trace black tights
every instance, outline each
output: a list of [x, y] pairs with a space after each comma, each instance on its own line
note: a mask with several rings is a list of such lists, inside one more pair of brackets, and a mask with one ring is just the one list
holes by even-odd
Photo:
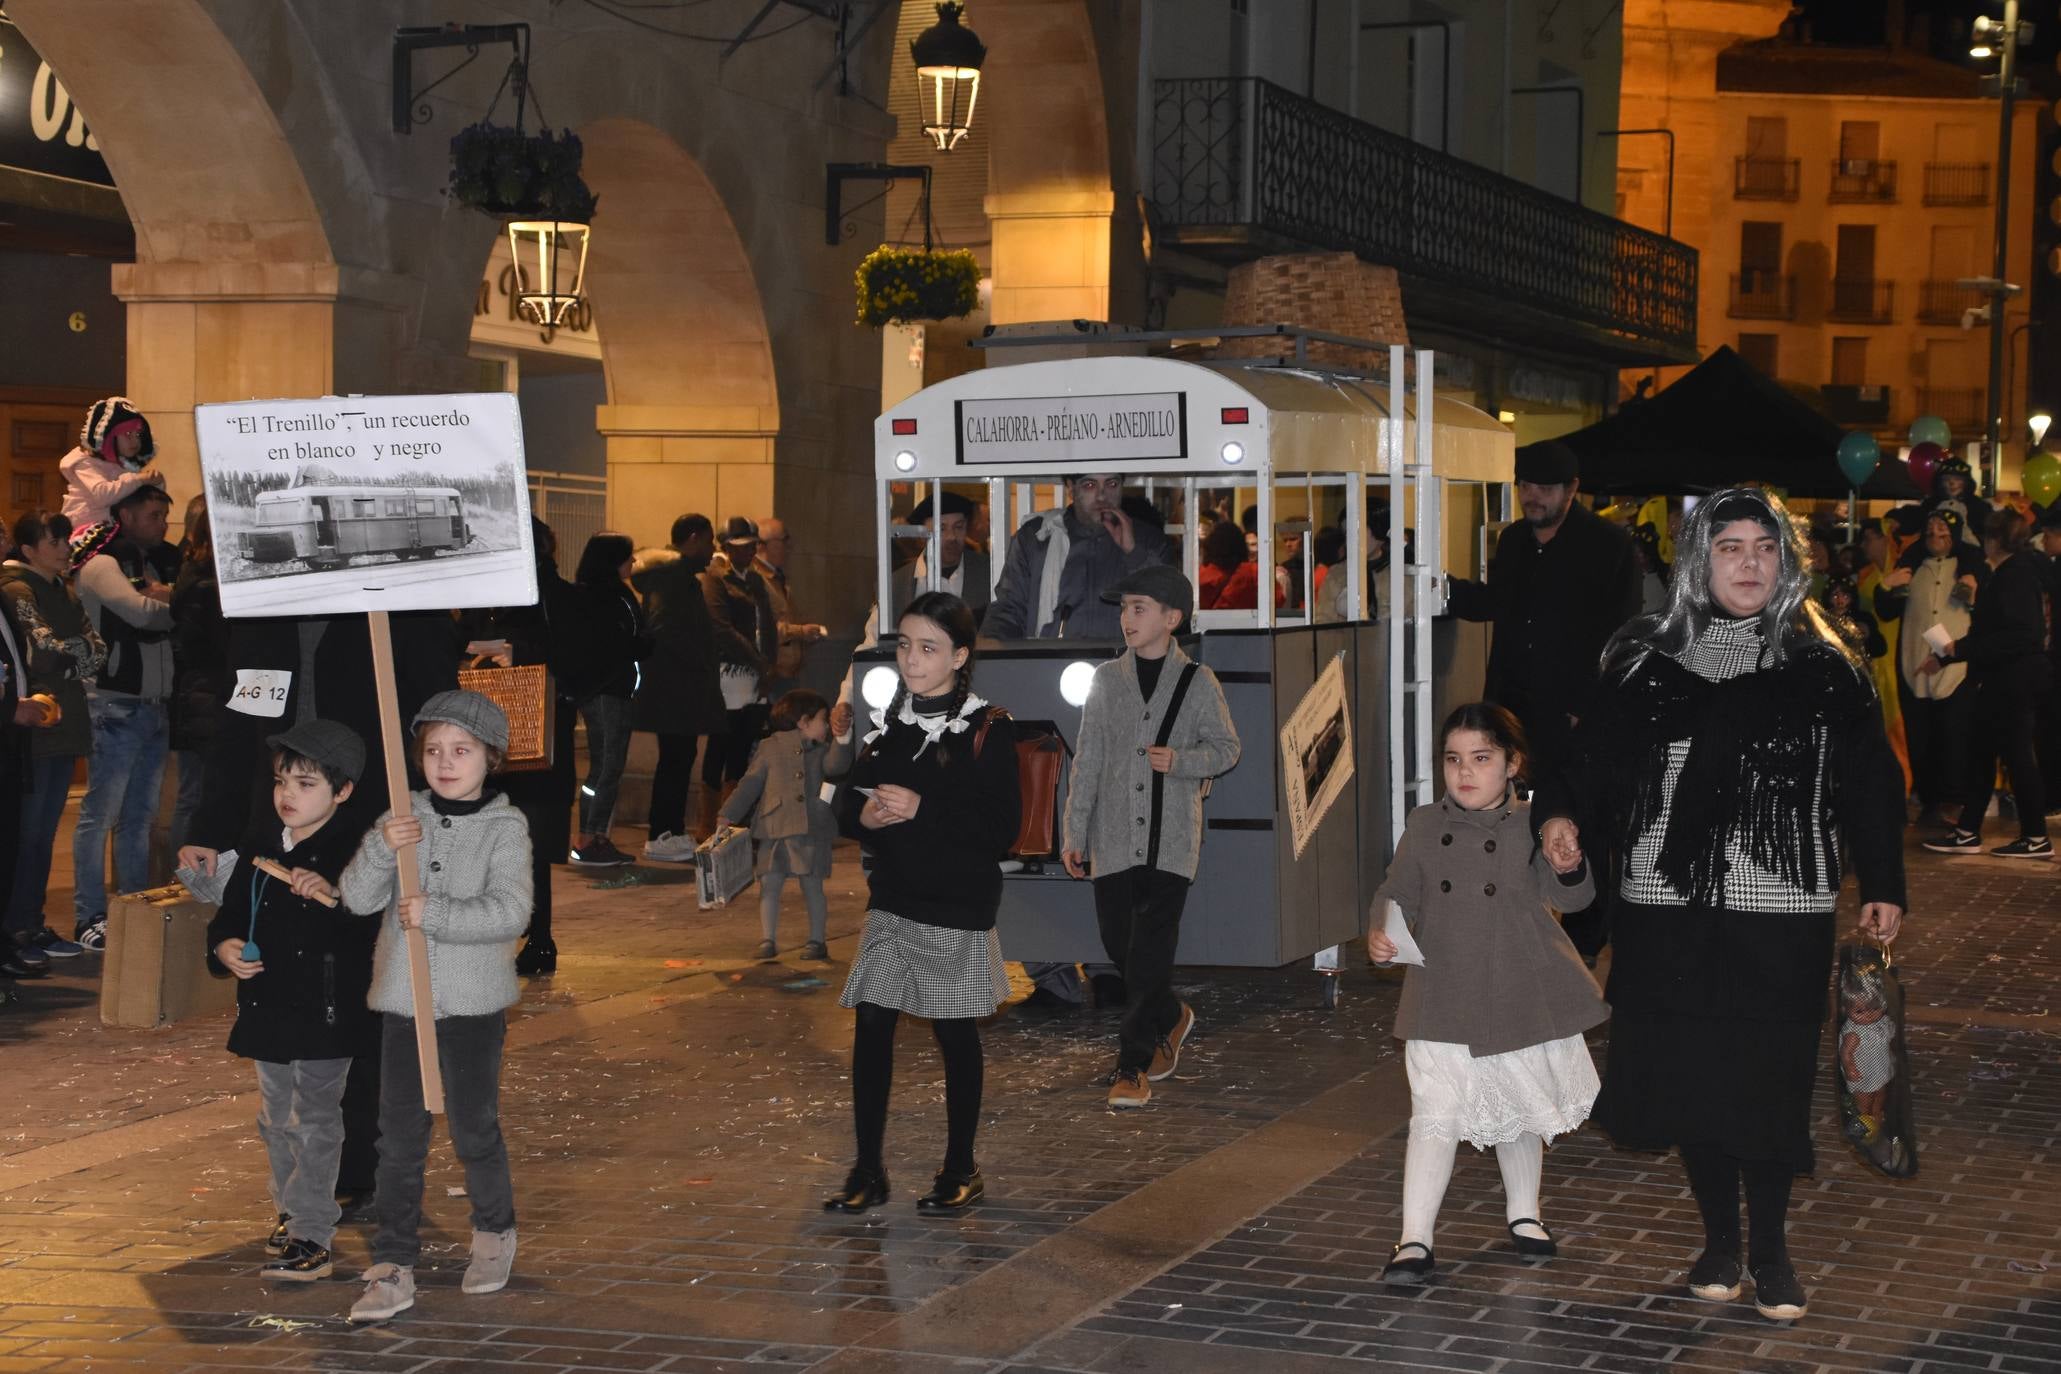
[[1742, 1161], [1715, 1145], [1683, 1145], [1679, 1151], [1705, 1225], [1707, 1251], [1737, 1257], [1740, 1247], [1739, 1197], [1743, 1178], [1750, 1229], [1748, 1269], [1787, 1259], [1786, 1224], [1794, 1172], [1787, 1164], [1769, 1161]]
[[[894, 1042], [900, 1011], [863, 1001], [856, 1007], [852, 1069], [858, 1168], [871, 1172], [883, 1171], [882, 1151], [893, 1072]], [[948, 1137], [943, 1170], [963, 1178], [975, 1173], [974, 1146], [983, 1092], [984, 1064], [977, 1023], [971, 1018], [937, 1019], [931, 1023], [945, 1066]]]

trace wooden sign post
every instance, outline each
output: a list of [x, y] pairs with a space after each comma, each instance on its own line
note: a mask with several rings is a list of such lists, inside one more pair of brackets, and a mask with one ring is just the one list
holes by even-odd
[[[413, 814], [404, 744], [406, 725], [400, 718], [389, 616], [385, 610], [368, 611], [368, 628], [382, 728], [382, 745], [392, 813], [395, 817]], [[444, 1105], [426, 936], [420, 928], [405, 929], [423, 1103], [430, 1114], [442, 1114]], [[405, 899], [421, 891], [415, 844], [395, 849], [398, 896]]]

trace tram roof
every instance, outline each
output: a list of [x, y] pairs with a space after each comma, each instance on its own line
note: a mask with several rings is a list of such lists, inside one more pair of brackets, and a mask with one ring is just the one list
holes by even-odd
[[259, 493], [255, 498], [258, 502], [277, 501], [314, 496], [330, 497], [343, 496], [358, 498], [380, 495], [427, 494], [458, 497], [462, 495], [457, 489], [443, 486], [398, 486], [374, 484], [353, 485], [347, 484], [324, 484], [288, 487]]
[[[1242, 473], [1387, 475], [1385, 439], [1390, 421], [1387, 381], [1278, 366], [1206, 365], [1163, 357], [1118, 356], [988, 366], [925, 388], [886, 411], [876, 420], [876, 474], [885, 479], [973, 480], [1044, 477], [1084, 470], [1154, 476], [1229, 476]], [[1515, 437], [1493, 417], [1462, 400], [1438, 395], [1432, 412], [1434, 475], [1457, 480], [1507, 482], [1513, 479]], [[1415, 441], [1415, 396], [1405, 392], [1404, 451]], [[1221, 456], [1231, 442], [1243, 447], [1245, 459], [1231, 464]], [[897, 466], [899, 454], [910, 454], [914, 466]]]

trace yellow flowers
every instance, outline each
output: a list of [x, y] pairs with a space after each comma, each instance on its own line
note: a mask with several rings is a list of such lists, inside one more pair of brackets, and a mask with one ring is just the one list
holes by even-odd
[[968, 250], [927, 252], [882, 245], [864, 258], [855, 275], [859, 324], [869, 326], [965, 316], [978, 305], [979, 260]]

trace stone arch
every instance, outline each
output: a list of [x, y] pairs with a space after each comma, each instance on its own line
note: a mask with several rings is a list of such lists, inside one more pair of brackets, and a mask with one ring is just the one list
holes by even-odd
[[692, 508], [713, 516], [773, 510], [775, 441], [781, 424], [775, 367], [763, 300], [749, 256], [725, 201], [699, 163], [671, 136], [639, 119], [607, 118], [581, 125], [585, 178], [599, 197], [586, 285], [600, 325], [609, 402], [596, 417], [608, 445], [610, 522], [642, 543], [664, 543], [672, 517]]

